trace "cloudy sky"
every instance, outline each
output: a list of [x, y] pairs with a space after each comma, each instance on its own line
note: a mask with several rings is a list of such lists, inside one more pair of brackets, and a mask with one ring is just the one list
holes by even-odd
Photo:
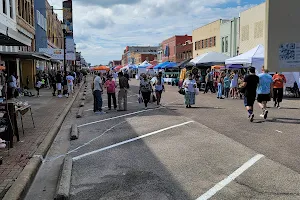
[[[135, 45], [157, 45], [165, 39], [174, 35], [192, 34], [192, 30], [218, 19], [229, 19], [239, 15], [239, 12], [258, 4], [264, 2], [264, 0], [73, 0], [74, 37], [78, 52], [81, 51], [86, 60], [94, 65], [101, 64], [107, 64], [111, 60], [116, 60], [121, 59], [122, 53], [126, 46]], [[62, 8], [62, 0], [48, 0], [50, 4], [57, 8]], [[57, 12], [61, 19], [62, 12], [57, 10]]]

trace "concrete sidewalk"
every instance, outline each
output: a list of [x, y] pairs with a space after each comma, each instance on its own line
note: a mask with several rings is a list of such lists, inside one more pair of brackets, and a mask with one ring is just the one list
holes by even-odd
[[72, 101], [72, 97], [68, 98], [58, 98], [52, 96], [52, 90], [48, 89], [42, 89], [40, 92], [41, 97], [20, 97], [19, 100], [23, 101], [27, 101], [32, 107], [33, 116], [36, 128], [33, 128], [33, 126], [29, 112], [23, 117], [24, 129], [25, 134], [23, 135], [21, 126], [20, 117], [18, 117], [18, 124], [19, 128], [20, 142], [16, 142], [16, 138], [15, 137], [14, 148], [10, 149], [9, 153], [3, 149], [0, 150], [0, 154], [3, 158], [3, 163], [0, 167], [0, 199], [2, 199], [7, 191], [18, 177], [19, 175], [44, 139], [63, 111], [66, 106]]

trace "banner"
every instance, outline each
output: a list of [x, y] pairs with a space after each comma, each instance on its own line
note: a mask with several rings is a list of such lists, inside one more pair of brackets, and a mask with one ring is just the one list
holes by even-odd
[[67, 36], [66, 39], [66, 52], [68, 56], [67, 60], [71, 60], [75, 61], [76, 60], [75, 45], [74, 40], [72, 36]]
[[72, 6], [72, 0], [68, 0], [63, 2], [63, 23], [67, 26], [66, 31], [66, 35], [69, 36], [73, 37], [73, 23]]
[[[56, 60], [64, 60], [64, 50], [62, 49], [45, 48], [41, 48], [40, 47], [39, 52], [41, 52], [45, 53], [51, 56], [51, 59]], [[66, 60], [73, 60], [74, 62], [75, 58], [75, 53], [68, 53], [67, 51], [66, 56]]]

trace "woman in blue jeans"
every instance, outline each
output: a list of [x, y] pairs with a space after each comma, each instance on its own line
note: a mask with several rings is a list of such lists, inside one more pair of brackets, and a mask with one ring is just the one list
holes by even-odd
[[219, 78], [218, 79], [218, 89], [217, 98], [220, 99], [224, 99], [222, 93], [223, 95], [223, 88], [224, 82], [225, 72], [222, 72]]

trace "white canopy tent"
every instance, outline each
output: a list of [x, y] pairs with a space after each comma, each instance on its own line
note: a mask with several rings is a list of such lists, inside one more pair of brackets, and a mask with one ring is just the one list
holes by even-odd
[[191, 60], [190, 63], [194, 65], [212, 65], [221, 64], [225, 62], [225, 60], [229, 58], [230, 57], [226, 55], [221, 53], [215, 52], [207, 52], [209, 53], [202, 54]]
[[226, 65], [235, 64], [242, 64], [252, 66], [256, 68], [256, 70], [260, 72], [262, 67], [264, 64], [264, 47], [263, 45], [259, 45], [254, 48], [238, 56], [232, 58], [226, 59], [225, 63]]

